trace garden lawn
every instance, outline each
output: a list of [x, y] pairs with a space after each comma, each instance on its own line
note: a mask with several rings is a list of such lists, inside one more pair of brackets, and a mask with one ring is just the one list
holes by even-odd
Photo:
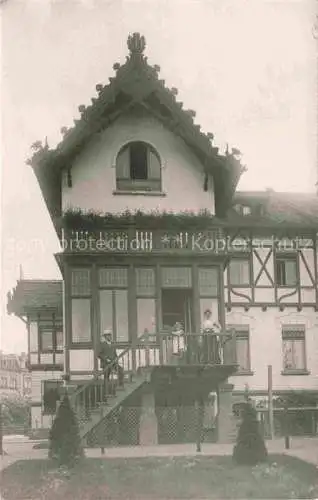
[[272, 455], [267, 463], [254, 467], [236, 466], [230, 457], [176, 457], [162, 458], [96, 459], [90, 458], [84, 459], [70, 474], [57, 471], [49, 460], [38, 460], [18, 461], [2, 472], [2, 500], [51, 500], [55, 499], [72, 500], [103, 500], [128, 499], [132, 500], [211, 499], [241, 499], [245, 498], [266, 499], [318, 498], [318, 473], [316, 467], [292, 457]]

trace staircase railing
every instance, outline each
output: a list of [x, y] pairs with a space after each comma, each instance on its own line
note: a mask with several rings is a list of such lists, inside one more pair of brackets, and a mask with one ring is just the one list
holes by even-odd
[[[100, 409], [102, 414], [104, 407], [116, 396], [119, 386], [124, 387], [125, 383], [132, 382], [133, 378], [140, 369], [155, 366], [176, 364], [181, 365], [202, 365], [209, 364], [236, 365], [236, 343], [234, 330], [225, 330], [218, 333], [176, 335], [170, 332], [160, 333], [158, 342], [156, 336], [145, 333], [118, 354], [116, 359], [109, 364], [107, 368], [110, 377], [105, 377], [104, 371], [100, 370], [94, 377], [78, 387], [70, 396], [72, 405], [81, 423], [85, 423], [89, 420], [92, 411]], [[122, 381], [119, 376], [119, 369], [122, 373]]]
[[[155, 364], [159, 364], [159, 351], [158, 344], [148, 341], [149, 334], [145, 333], [133, 342], [133, 344], [122, 350], [112, 362], [108, 364], [107, 369], [109, 376], [105, 377], [105, 373], [102, 369], [91, 379], [78, 387], [70, 396], [72, 406], [76, 413], [80, 423], [85, 423], [90, 419], [91, 412], [99, 408], [102, 410], [103, 406], [109, 402], [116, 394], [119, 386], [123, 389], [128, 375], [128, 382], [132, 382], [134, 377], [140, 368], [149, 366]], [[122, 370], [122, 380], [120, 380], [119, 371]]]

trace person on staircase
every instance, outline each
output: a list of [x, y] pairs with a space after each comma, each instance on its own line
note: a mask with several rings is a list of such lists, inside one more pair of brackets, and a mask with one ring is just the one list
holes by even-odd
[[107, 394], [107, 389], [111, 373], [116, 373], [118, 378], [118, 385], [122, 388], [124, 381], [124, 372], [123, 368], [119, 364], [117, 355], [116, 348], [112, 341], [112, 334], [110, 330], [106, 330], [103, 334], [101, 339], [100, 348], [98, 353], [98, 357], [100, 360], [101, 367], [104, 373], [104, 398]]

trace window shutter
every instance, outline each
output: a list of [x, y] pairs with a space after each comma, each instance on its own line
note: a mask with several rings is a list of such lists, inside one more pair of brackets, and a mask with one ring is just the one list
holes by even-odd
[[130, 177], [130, 160], [129, 147], [125, 147], [124, 149], [120, 151], [117, 157], [116, 166], [116, 178], [119, 179], [129, 179]]
[[148, 178], [157, 180], [161, 178], [161, 167], [160, 162], [156, 154], [150, 149], [149, 148], [148, 157]]

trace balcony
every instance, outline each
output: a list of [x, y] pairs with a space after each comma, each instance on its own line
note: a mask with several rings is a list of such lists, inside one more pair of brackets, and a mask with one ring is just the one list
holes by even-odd
[[[93, 429], [97, 428], [112, 411], [122, 405], [125, 399], [141, 388], [144, 384], [149, 382], [160, 391], [173, 388], [177, 393], [184, 387], [198, 397], [204, 397], [236, 371], [235, 340], [235, 332], [226, 331], [216, 334], [188, 334], [180, 336], [169, 334], [161, 333], [159, 343], [155, 336], [145, 335], [132, 345], [121, 351], [117, 350], [118, 357], [109, 368], [110, 376], [104, 379], [102, 370], [88, 381], [68, 381], [73, 387], [71, 398], [71, 402], [80, 421], [80, 430], [82, 438], [87, 437]], [[65, 389], [61, 388], [62, 395]]]
[[[214, 367], [214, 372], [223, 367], [228, 367], [228, 371], [232, 373], [236, 372], [236, 345], [235, 332], [227, 330], [216, 334], [189, 334], [177, 335], [163, 332], [159, 334], [159, 340], [157, 334], [145, 334], [132, 345], [124, 349], [117, 349], [118, 359], [118, 363], [126, 374], [137, 372], [143, 369], [177, 368], [181, 368], [185, 371], [193, 368], [198, 368], [202, 367], [206, 369]], [[103, 371], [99, 371], [100, 377]]]
[[222, 228], [212, 228], [207, 230], [191, 229], [181, 231], [177, 229], [166, 230], [164, 229], [138, 229], [134, 226], [127, 226], [125, 227], [107, 230], [81, 230], [63, 229], [62, 232], [60, 242], [62, 249], [65, 253], [87, 253], [91, 254], [110, 253], [138, 254], [143, 253], [158, 253], [204, 254], [225, 255], [228, 251], [228, 241]]

